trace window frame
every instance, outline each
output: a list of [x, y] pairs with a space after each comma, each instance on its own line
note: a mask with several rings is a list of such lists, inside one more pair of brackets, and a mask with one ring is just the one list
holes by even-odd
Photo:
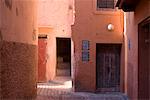
[[[113, 7], [107, 7], [108, 5], [107, 4], [108, 0], [105, 0], [106, 5], [103, 5], [106, 7], [98, 7], [98, 0], [96, 0], [96, 6], [97, 10], [102, 9], [115, 9], [115, 4], [116, 0], [109, 1], [109, 2], [113, 2]], [[112, 6], [111, 4], [110, 6]]]
[[[115, 9], [107, 8], [98, 8], [97, 10], [97, 0], [92, 0], [92, 2], [93, 8], [92, 6], [93, 10], [93, 14], [102, 14], [115, 15], [119, 15], [121, 11], [122, 10], [120, 10], [116, 7], [113, 8]], [[115, 0], [114, 6], [115, 4], [117, 0]]]

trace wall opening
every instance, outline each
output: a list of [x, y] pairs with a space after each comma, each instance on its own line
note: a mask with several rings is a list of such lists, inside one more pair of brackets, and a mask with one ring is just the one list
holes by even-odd
[[101, 92], [120, 92], [120, 69], [121, 71], [120, 64], [121, 48], [121, 44], [96, 44], [96, 91]]
[[[55, 91], [51, 91], [49, 96], [50, 100], [52, 96], [53, 99], [56, 95], [51, 95], [56, 92], [59, 94], [60, 93], [71, 92], [73, 88], [72, 84], [71, 69], [72, 69], [71, 66], [71, 39], [69, 38], [56, 38], [56, 59], [57, 63], [56, 67], [53, 68], [56, 68], [56, 74], [54, 78], [52, 79], [45, 79], [48, 80], [44, 82], [42, 81], [43, 82], [40, 81], [37, 85], [38, 91], [37, 89], [37, 94], [40, 94], [41, 96], [41, 91], [48, 91], [52, 89], [52, 90], [54, 89]], [[51, 71], [51, 69], [47, 69], [43, 66], [42, 68], [44, 67], [44, 69], [38, 70], [38, 71], [42, 73], [43, 77], [44, 77], [47, 75], [43, 73], [45, 73], [49, 70]], [[45, 40], [47, 36], [43, 36], [42, 34], [39, 38], [39, 40], [43, 40], [43, 39]], [[46, 47], [43, 45], [40, 46], [44, 47], [43, 50]], [[40, 53], [39, 51], [39, 55], [41, 55]], [[47, 57], [46, 61], [47, 63], [47, 59], [48, 59]], [[44, 63], [46, 62], [42, 63], [42, 64], [46, 64]], [[44, 56], [43, 53], [42, 56]], [[52, 66], [52, 64], [49, 65]], [[63, 92], [60, 92], [61, 91]]]
[[69, 38], [56, 38], [56, 43], [57, 47], [56, 51], [57, 49], [57, 61], [56, 72], [56, 76], [66, 76], [71, 77], [71, 39]]

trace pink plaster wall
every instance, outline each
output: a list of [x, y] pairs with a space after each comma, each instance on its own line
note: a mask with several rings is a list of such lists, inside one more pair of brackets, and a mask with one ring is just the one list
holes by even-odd
[[[150, 1], [148, 0], [141, 0], [141, 1], [137, 6], [135, 10], [135, 12], [131, 12], [125, 13], [125, 19], [126, 23], [125, 28], [125, 33], [126, 37], [125, 40], [127, 57], [127, 66], [126, 64], [127, 69], [126, 72], [127, 70], [126, 77], [127, 77], [126, 80], [126, 91], [131, 99], [132, 100], [133, 100], [137, 99], [138, 93], [138, 24], [142, 21], [149, 16], [150, 16]], [[130, 40], [130, 47], [131, 47], [129, 51], [129, 45], [128, 47], [129, 42]]]
[[37, 29], [37, 20], [36, 16], [37, 12], [37, 4], [36, 0], [0, 0], [0, 73], [0, 95], [1, 99], [9, 99], [13, 100], [16, 99], [31, 98], [36, 96], [37, 88], [36, 88], [37, 62], [37, 33], [36, 35]]
[[[73, 27], [72, 28], [73, 31], [72, 36], [74, 44], [74, 51], [75, 55], [74, 62], [75, 63], [74, 65], [75, 71], [74, 69], [75, 75], [75, 86], [76, 91], [92, 91], [94, 92], [96, 88], [96, 43], [123, 43], [123, 12], [119, 10], [115, 9], [116, 10], [107, 10], [105, 9], [98, 11], [95, 9], [96, 4], [96, 0], [75, 0], [75, 23]], [[82, 62], [82, 40], [89, 40], [90, 42], [90, 61], [88, 62]], [[114, 25], [114, 29], [113, 31], [109, 31], [107, 30], [107, 26], [110, 22], [111, 23]], [[122, 68], [123, 66], [123, 62], [121, 66]]]
[[38, 11], [38, 25], [44, 27], [44, 26], [52, 28], [52, 31], [44, 34], [48, 34], [49, 39], [48, 37], [47, 52], [48, 58], [46, 72], [47, 81], [53, 79], [55, 77], [56, 71], [56, 37], [64, 37], [71, 38], [71, 26], [74, 22], [74, 0], [39, 0]]
[[[19, 42], [31, 44], [37, 44], [37, 25], [36, 21], [37, 13], [37, 3], [35, 3], [35, 0], [2, 0], [1, 3], [1, 10], [0, 14], [1, 13], [0, 25], [1, 35], [3, 40]], [[10, 7], [6, 5], [6, 1], [10, 3]]]

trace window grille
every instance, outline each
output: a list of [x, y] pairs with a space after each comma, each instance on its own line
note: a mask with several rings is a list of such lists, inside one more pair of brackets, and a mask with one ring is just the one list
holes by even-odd
[[109, 8], [114, 9], [115, 7], [115, 1], [117, 0], [97, 0], [97, 8]]

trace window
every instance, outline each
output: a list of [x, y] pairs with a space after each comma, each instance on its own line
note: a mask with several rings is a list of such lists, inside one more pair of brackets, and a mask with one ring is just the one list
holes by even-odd
[[114, 9], [114, 1], [116, 0], [97, 0], [97, 9], [102, 8], [109, 8]]

